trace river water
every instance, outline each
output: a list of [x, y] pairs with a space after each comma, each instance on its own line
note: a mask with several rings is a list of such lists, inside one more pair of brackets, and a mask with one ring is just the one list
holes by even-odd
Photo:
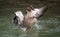
[[38, 18], [38, 23], [39, 29], [38, 29], [34, 27], [32, 27], [32, 29], [28, 31], [24, 32], [22, 30], [12, 23], [13, 15], [14, 17], [13, 12], [20, 10], [22, 10], [24, 13], [24, 9], [26, 8], [16, 7], [9, 7], [11, 8], [7, 7], [5, 9], [4, 5], [1, 9], [0, 7], [0, 37], [60, 37], [60, 13], [59, 9], [60, 11], [60, 6], [54, 4], [53, 6], [49, 5], [47, 10], [45, 14], [41, 17], [40, 18], [39, 20]]

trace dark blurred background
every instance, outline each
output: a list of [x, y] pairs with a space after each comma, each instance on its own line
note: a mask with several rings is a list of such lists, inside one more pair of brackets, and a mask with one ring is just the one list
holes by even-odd
[[[0, 0], [0, 37], [60, 37], [60, 0]], [[25, 10], [28, 5], [33, 5], [35, 8], [39, 8], [43, 6], [47, 6], [48, 8], [45, 14], [41, 17], [40, 18], [38, 24], [40, 28], [39, 30], [35, 28], [36, 29], [32, 29], [31, 31], [26, 32], [26, 33], [21, 31], [19, 27], [18, 29], [12, 22], [13, 17], [14, 15], [12, 14], [16, 11], [22, 11], [25, 15]]]

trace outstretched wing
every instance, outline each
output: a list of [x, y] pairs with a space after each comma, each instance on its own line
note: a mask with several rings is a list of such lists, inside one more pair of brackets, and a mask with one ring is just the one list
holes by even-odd
[[24, 16], [23, 17], [22, 11], [18, 11], [14, 13], [17, 15], [15, 16], [17, 16], [21, 19], [19, 20], [23, 20]]
[[16, 11], [15, 13], [14, 22], [17, 24], [22, 24], [22, 22], [24, 19], [24, 17], [21, 11]]
[[34, 17], [38, 18], [42, 16], [46, 11], [47, 10], [47, 6], [43, 7], [42, 7], [38, 9], [34, 9], [32, 12], [35, 14]]

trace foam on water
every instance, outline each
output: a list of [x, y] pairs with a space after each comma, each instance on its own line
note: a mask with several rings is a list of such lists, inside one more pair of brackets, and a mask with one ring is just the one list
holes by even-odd
[[20, 27], [21, 30], [25, 32], [27, 28], [23, 27], [25, 28], [22, 28]]

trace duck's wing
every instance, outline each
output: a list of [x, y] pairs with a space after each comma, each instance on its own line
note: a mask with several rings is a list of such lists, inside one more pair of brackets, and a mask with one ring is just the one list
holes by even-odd
[[42, 16], [47, 10], [47, 6], [43, 7], [39, 8], [41, 9], [36, 9], [34, 10], [35, 14], [35, 17], [38, 18]]
[[22, 22], [24, 19], [24, 14], [23, 16], [22, 11], [16, 11], [15, 13], [14, 22], [18, 24], [22, 24]]

